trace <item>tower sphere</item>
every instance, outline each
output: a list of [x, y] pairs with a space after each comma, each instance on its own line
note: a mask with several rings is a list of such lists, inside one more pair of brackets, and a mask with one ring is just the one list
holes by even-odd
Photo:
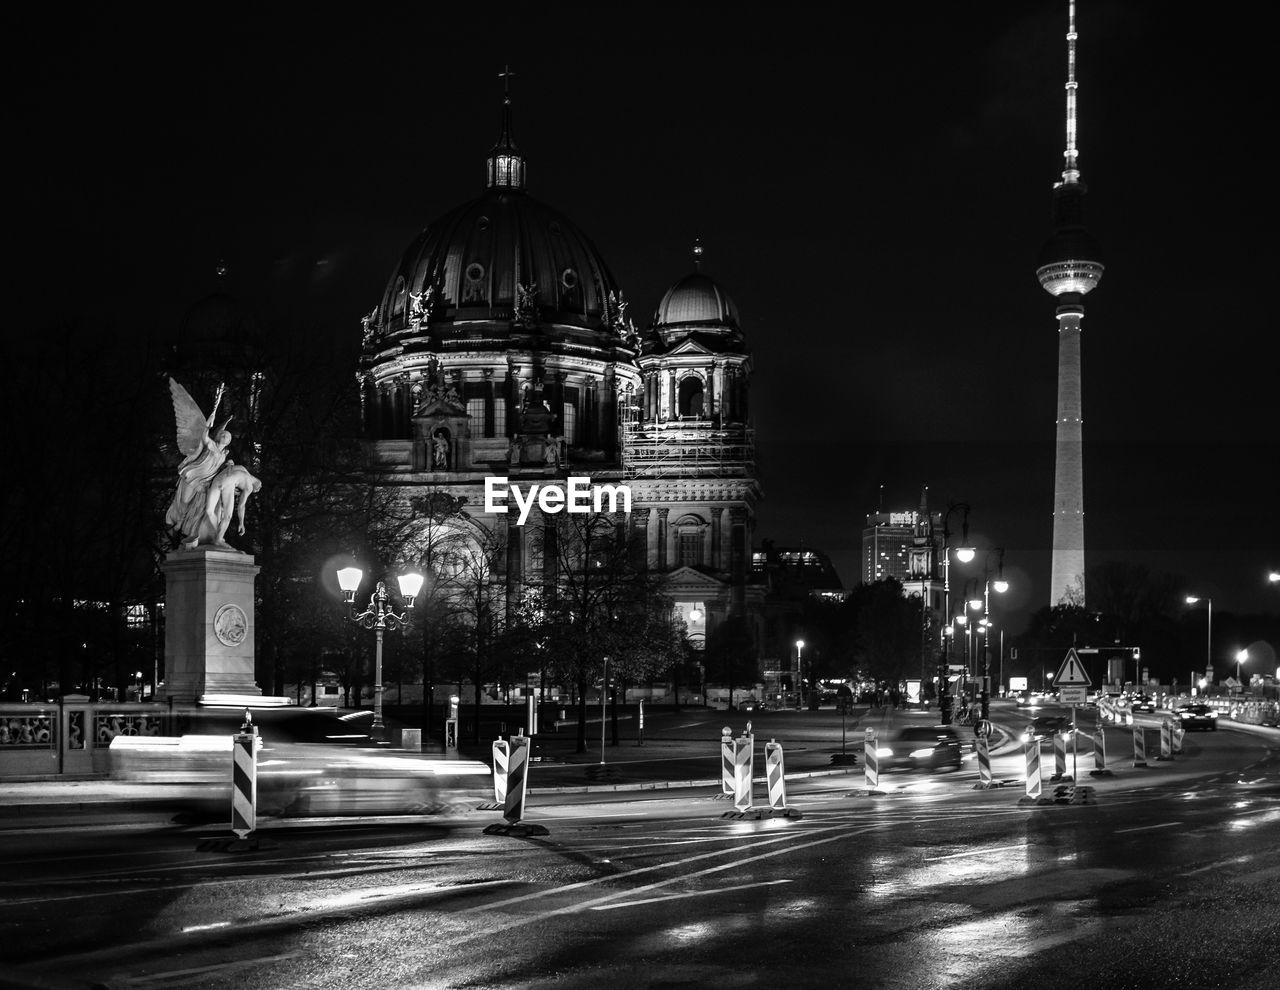
[[1081, 226], [1069, 226], [1055, 231], [1045, 243], [1041, 251], [1036, 274], [1042, 288], [1055, 297], [1068, 293], [1084, 295], [1091, 291], [1101, 279], [1105, 267], [1100, 260], [1101, 252], [1096, 240]]

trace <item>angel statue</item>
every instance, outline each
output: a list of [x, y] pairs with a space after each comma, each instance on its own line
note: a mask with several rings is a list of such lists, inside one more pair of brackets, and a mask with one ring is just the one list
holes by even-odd
[[165, 516], [166, 524], [180, 535], [181, 545], [185, 550], [218, 542], [218, 527], [210, 525], [205, 515], [210, 486], [226, 460], [228, 446], [232, 438], [226, 427], [230, 421], [230, 416], [215, 428], [214, 423], [225, 386], [219, 386], [212, 411], [207, 419], [185, 388], [170, 377], [169, 384], [175, 413], [177, 446], [185, 458], [178, 467], [178, 485]]

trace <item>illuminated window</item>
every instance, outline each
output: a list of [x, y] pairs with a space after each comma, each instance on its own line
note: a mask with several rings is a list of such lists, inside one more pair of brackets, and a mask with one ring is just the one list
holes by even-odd
[[466, 405], [467, 412], [471, 419], [472, 436], [484, 435], [484, 424], [485, 402], [483, 398], [472, 398], [467, 400]]
[[567, 443], [571, 445], [576, 444], [578, 437], [577, 432], [576, 409], [573, 403], [563, 403], [563, 434], [566, 439]]
[[505, 398], [498, 398], [494, 400], [494, 435], [498, 437], [506, 436], [506, 402]]
[[135, 604], [126, 607], [125, 614], [126, 626], [131, 629], [145, 629], [148, 625], [148, 615], [146, 605]]

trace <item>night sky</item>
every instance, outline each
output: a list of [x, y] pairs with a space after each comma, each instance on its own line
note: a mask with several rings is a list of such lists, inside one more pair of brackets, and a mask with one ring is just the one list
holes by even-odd
[[[1050, 231], [1051, 187], [1063, 168], [1066, 2], [784, 5], [746, 16], [741, 5], [526, 5], [516, 8], [419, 5], [412, 14], [348, 8], [359, 24], [308, 14], [239, 16], [219, 6], [157, 20], [126, 13], [7, 15], [7, 123], [17, 324], [38, 330], [68, 319], [95, 320], [117, 335], [172, 332], [197, 299], [223, 288], [265, 318], [300, 322], [354, 370], [362, 316], [375, 305], [400, 254], [426, 223], [483, 191], [483, 158], [499, 133], [502, 65], [513, 67], [514, 137], [528, 161], [530, 194], [572, 217], [595, 242], [644, 323], [669, 284], [691, 270], [694, 236], [706, 246], [704, 268], [736, 299], [755, 358], [752, 398], [764, 497], [755, 538], [826, 550], [848, 586], [857, 580], [860, 532], [868, 512], [914, 508], [926, 483], [932, 508], [967, 500], [974, 542], [1004, 548], [1009, 607], [1022, 615], [1047, 603], [1057, 365], [1054, 302], [1035, 281], [1036, 255]], [[1274, 292], [1274, 14], [1185, 19], [1167, 4], [1083, 0], [1078, 6], [1079, 145], [1091, 230], [1103, 247], [1107, 275], [1087, 300], [1083, 349], [1088, 563], [1116, 558], [1179, 574], [1223, 611], [1280, 611], [1280, 588], [1265, 586], [1265, 570], [1280, 567]]]

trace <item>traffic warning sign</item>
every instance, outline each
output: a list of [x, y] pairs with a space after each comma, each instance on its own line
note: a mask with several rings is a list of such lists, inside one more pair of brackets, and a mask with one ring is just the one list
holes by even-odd
[[1075, 648], [1070, 648], [1054, 680], [1055, 688], [1070, 687], [1091, 687], [1091, 682], [1080, 661]]

